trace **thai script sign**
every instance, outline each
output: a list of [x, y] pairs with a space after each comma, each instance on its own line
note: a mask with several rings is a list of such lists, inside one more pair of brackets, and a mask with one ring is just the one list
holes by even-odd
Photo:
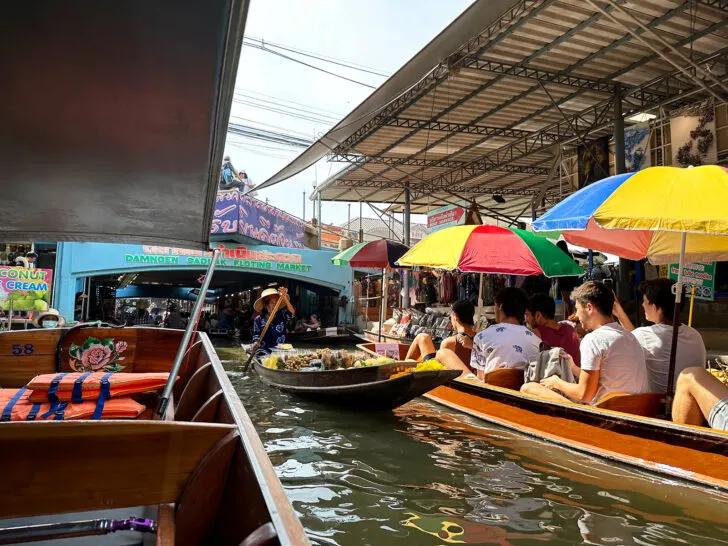
[[432, 210], [427, 216], [427, 232], [431, 233], [447, 227], [464, 224], [467, 216], [466, 210], [463, 206], [455, 205], [449, 205]]
[[0, 308], [7, 311], [12, 307], [12, 311], [43, 311], [48, 310], [51, 300], [51, 285], [53, 277], [53, 271], [49, 269], [42, 269], [4, 266], [0, 266]]
[[264, 242], [272, 245], [290, 248], [304, 248], [304, 222], [277, 208], [251, 197], [244, 195], [237, 190], [218, 192], [216, 202], [215, 210], [210, 233], [214, 235], [227, 234], [241, 234]]
[[[715, 297], [715, 270], [716, 266], [715, 262], [709, 263], [701, 263], [698, 262], [685, 264], [683, 271], [683, 282], [688, 288], [689, 294], [691, 284], [695, 286], [695, 298], [710, 301], [714, 301]], [[677, 280], [679, 269], [679, 264], [670, 264], [668, 276], [673, 280]]]

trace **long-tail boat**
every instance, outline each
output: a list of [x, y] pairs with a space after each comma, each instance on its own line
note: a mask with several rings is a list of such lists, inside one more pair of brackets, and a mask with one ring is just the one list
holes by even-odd
[[[634, 395], [610, 395], [595, 406], [566, 402], [552, 401], [518, 392], [523, 382], [523, 370], [500, 369], [486, 374], [484, 381], [459, 377], [423, 395], [433, 401], [477, 418], [536, 438], [650, 471], [722, 489], [728, 490], [728, 433], [704, 427], [681, 425], [657, 417], [662, 412], [664, 395], [653, 393]], [[374, 343], [357, 345], [364, 351], [375, 355]], [[409, 345], [399, 344], [400, 355], [405, 355]]]
[[[307, 538], [242, 404], [205, 334], [192, 330], [212, 274], [211, 265], [186, 331], [138, 327], [120, 328], [97, 324], [0, 332], [0, 388], [16, 393], [0, 410], [0, 450], [3, 470], [0, 482], [0, 544], [48, 541], [100, 544], [118, 543], [119, 533], [130, 533], [123, 543], [200, 544], [259, 546], [308, 544]], [[113, 2], [41, 0], [33, 3], [7, 2], [0, 5], [0, 28], [6, 53], [0, 56], [3, 84], [0, 88], [0, 163], [1, 241], [84, 241], [143, 244], [209, 250], [211, 224], [248, 5], [246, 0], [136, 0]], [[113, 401], [107, 377], [102, 379], [93, 417], [75, 421], [68, 416], [85, 386], [81, 376], [74, 381], [73, 402], [61, 402], [59, 382], [78, 365], [79, 350], [87, 344], [92, 349], [87, 363], [93, 365], [107, 350], [122, 358], [123, 372], [134, 378], [160, 373], [169, 378], [162, 393], [154, 389], [126, 399], [140, 410], [136, 419], [103, 418]], [[48, 395], [52, 410], [40, 416], [34, 401], [25, 421], [18, 419], [18, 404], [37, 391], [22, 389], [42, 377], [53, 377]]]

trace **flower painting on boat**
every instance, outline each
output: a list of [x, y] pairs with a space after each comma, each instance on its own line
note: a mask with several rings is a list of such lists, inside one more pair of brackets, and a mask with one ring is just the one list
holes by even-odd
[[128, 347], [127, 342], [123, 341], [115, 342], [114, 338], [106, 338], [102, 340], [93, 337], [89, 337], [82, 345], [71, 344], [69, 351], [70, 359], [70, 366], [74, 371], [81, 372], [93, 372], [97, 371], [116, 372], [120, 371], [125, 368], [118, 363], [125, 359], [120, 355], [125, 352]]

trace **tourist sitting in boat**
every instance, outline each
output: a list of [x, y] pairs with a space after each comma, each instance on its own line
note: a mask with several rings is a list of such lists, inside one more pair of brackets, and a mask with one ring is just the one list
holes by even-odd
[[[475, 306], [468, 300], [458, 300], [452, 305], [450, 319], [455, 334], [443, 340], [439, 349], [447, 349], [455, 353], [460, 361], [466, 364], [470, 363], [473, 340], [475, 336], [474, 320]], [[431, 360], [436, 357], [436, 351], [434, 343], [430, 335], [426, 333], [421, 333], [416, 336], [409, 348], [406, 359], [421, 361]]]
[[[270, 353], [273, 348], [277, 345], [286, 343], [286, 324], [291, 316], [295, 314], [295, 310], [288, 297], [286, 288], [282, 287], [278, 289], [270, 288], [263, 291], [261, 295], [254, 304], [254, 309], [259, 315], [254, 319], [253, 326], [253, 343], [261, 342], [257, 353]], [[262, 339], [261, 336], [269, 317], [274, 310], [277, 302], [281, 297], [286, 308], [281, 307], [276, 314]]]
[[675, 423], [703, 426], [706, 418], [710, 427], [719, 430], [728, 431], [728, 387], [703, 367], [704, 366], [685, 368], [678, 377], [672, 409], [672, 418]]
[[308, 330], [306, 331], [313, 331], [318, 330], [321, 326], [321, 325], [318, 318], [316, 314], [311, 314], [309, 322], [303, 322], [303, 326]]
[[179, 329], [184, 329], [184, 324], [181, 313], [179, 311], [176, 305], [172, 304], [169, 308], [169, 312], [164, 322], [166, 328]]
[[[635, 328], [619, 302], [615, 300], [614, 315], [625, 328], [631, 331], [644, 350], [651, 391], [662, 393], [667, 391], [668, 376], [673, 326], [672, 321], [675, 303], [675, 296], [671, 290], [676, 281], [669, 279], [655, 279], [642, 282], [639, 289], [642, 294], [642, 304], [646, 319], [654, 324], [650, 326]], [[675, 379], [682, 370], [689, 367], [704, 367], [707, 359], [706, 349], [699, 331], [680, 323], [678, 331], [678, 341], [675, 366]]]
[[580, 340], [574, 327], [568, 322], [557, 322], [555, 318], [556, 306], [554, 299], [548, 295], [543, 293], [532, 296], [529, 300], [525, 315], [525, 320], [531, 331], [540, 337], [544, 345], [542, 349], [561, 348], [572, 357], [577, 366], [580, 366]]
[[460, 359], [455, 352], [449, 349], [441, 349], [437, 354], [436, 359], [448, 368], [469, 371], [473, 368], [482, 380], [485, 374], [498, 368], [513, 368], [522, 369], [532, 360], [538, 358], [541, 340], [522, 324], [527, 306], [527, 298], [523, 291], [514, 287], [508, 287], [498, 292], [494, 299], [496, 323], [474, 336], [470, 367]]
[[576, 313], [584, 328], [589, 331], [580, 344], [581, 368], [577, 367], [570, 356], [571, 367], [577, 382], [571, 383], [563, 380], [557, 376], [552, 376], [542, 379], [539, 383], [531, 382], [523, 385], [522, 392], [560, 401], [570, 400], [590, 404], [596, 404], [607, 395], [615, 393], [632, 394], [649, 392], [649, 384], [644, 355], [641, 347], [633, 335], [613, 319], [614, 293], [604, 284], [597, 281], [589, 281], [574, 290], [572, 295], [576, 303]]

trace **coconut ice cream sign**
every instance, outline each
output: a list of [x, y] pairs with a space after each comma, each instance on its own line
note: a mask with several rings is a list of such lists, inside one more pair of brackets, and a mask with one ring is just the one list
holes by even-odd
[[12, 307], [12, 311], [46, 311], [50, 307], [51, 297], [51, 284], [53, 276], [53, 271], [49, 269], [36, 269], [6, 266], [0, 266], [0, 308], [7, 311]]

